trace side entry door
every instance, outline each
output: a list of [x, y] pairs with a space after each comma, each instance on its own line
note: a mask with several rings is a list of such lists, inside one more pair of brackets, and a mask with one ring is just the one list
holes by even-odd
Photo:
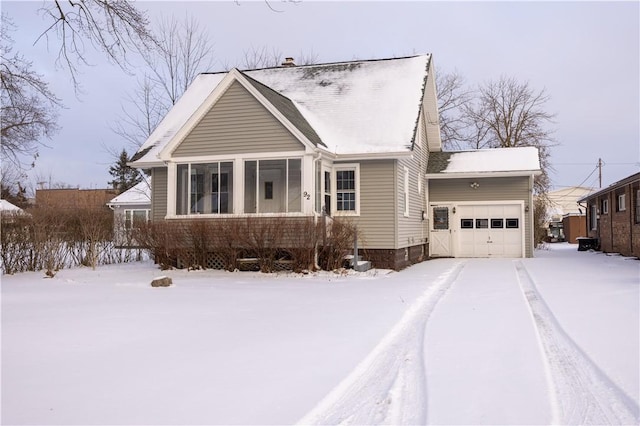
[[450, 206], [436, 206], [432, 205], [431, 223], [429, 249], [430, 249], [430, 256], [435, 257], [448, 257], [452, 256], [452, 237], [450, 219]]

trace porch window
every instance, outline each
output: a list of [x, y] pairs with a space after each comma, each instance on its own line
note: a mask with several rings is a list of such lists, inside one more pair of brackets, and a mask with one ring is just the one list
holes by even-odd
[[324, 171], [324, 203], [323, 210], [324, 208], [324, 213], [330, 216], [331, 214], [331, 173], [328, 171]]
[[212, 214], [233, 213], [233, 162], [214, 162], [214, 163], [182, 164], [177, 166], [176, 212], [179, 215], [196, 214]]
[[277, 160], [250, 160], [244, 162], [245, 187], [244, 194], [244, 213], [281, 213], [302, 212], [302, 200], [301, 196], [302, 180], [301, 159], [279, 159]]

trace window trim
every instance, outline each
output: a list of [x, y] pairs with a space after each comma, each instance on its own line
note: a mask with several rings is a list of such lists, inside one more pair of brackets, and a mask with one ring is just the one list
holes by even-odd
[[626, 193], [622, 193], [617, 195], [617, 211], [620, 212], [625, 212], [626, 210]]
[[[151, 209], [137, 208], [124, 208], [123, 211], [123, 221], [122, 225], [124, 230], [129, 231], [136, 229], [133, 225], [134, 225], [134, 212], [145, 212], [145, 223], [148, 223], [150, 221], [151, 213]], [[127, 214], [128, 212], [131, 218], [127, 219]]]
[[[332, 182], [330, 182], [331, 186], [331, 212], [332, 216], [360, 216], [360, 163], [345, 163], [343, 164], [334, 164], [331, 173]], [[337, 198], [338, 193], [337, 186], [337, 171], [354, 171], [354, 176], [355, 210], [337, 210]]]
[[608, 214], [609, 212], [609, 200], [608, 198], [604, 198], [602, 199], [601, 200], [601, 214]]

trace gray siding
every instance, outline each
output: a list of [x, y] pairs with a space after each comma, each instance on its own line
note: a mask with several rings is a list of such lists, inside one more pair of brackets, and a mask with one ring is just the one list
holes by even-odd
[[[423, 177], [426, 166], [426, 144], [421, 147], [414, 146], [414, 156], [412, 159], [400, 160], [397, 164], [396, 184], [397, 188], [396, 198], [397, 222], [397, 231], [396, 248], [401, 248], [408, 247], [425, 242], [428, 236], [427, 222], [422, 220], [422, 211], [425, 210], [424, 193], [425, 190], [424, 181], [420, 193], [418, 189], [418, 177], [421, 170]], [[409, 217], [404, 216], [404, 188], [405, 184], [404, 175], [404, 170], [405, 166], [409, 172]]]
[[[496, 201], [523, 200], [526, 206], [530, 204], [529, 177], [521, 177], [483, 178], [476, 179], [472, 178], [462, 179], [434, 179], [429, 181], [429, 199], [430, 203], [443, 202], [470, 201], [484, 202], [489, 201]], [[524, 213], [525, 231], [525, 257], [533, 257], [533, 244], [531, 238], [531, 225], [530, 213]], [[478, 189], [472, 189], [469, 185], [474, 181], [480, 183]]]
[[154, 221], [164, 219], [167, 213], [167, 168], [154, 168], [152, 171], [152, 180], [151, 203], [151, 219]]
[[394, 248], [395, 206], [390, 201], [394, 199], [394, 191], [395, 161], [391, 160], [367, 161], [360, 163], [360, 217], [344, 217], [357, 225], [360, 235], [359, 246], [363, 248], [379, 249]]
[[[429, 181], [429, 202], [435, 202], [462, 201], [491, 201], [514, 200], [522, 200], [527, 202], [529, 198], [529, 177], [520, 177], [485, 178], [449, 179], [433, 179]], [[478, 189], [472, 189], [469, 184], [474, 181], [480, 183]]]
[[304, 150], [303, 144], [298, 140], [263, 106], [238, 82], [234, 82], [173, 152], [173, 157], [212, 155], [227, 155], [232, 156], [238, 154]]

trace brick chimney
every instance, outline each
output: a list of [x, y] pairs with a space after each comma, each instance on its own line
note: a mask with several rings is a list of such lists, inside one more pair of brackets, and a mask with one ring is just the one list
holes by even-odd
[[294, 58], [290, 57], [286, 57], [284, 62], [280, 65], [283, 67], [292, 67], [296, 66], [294, 62]]

